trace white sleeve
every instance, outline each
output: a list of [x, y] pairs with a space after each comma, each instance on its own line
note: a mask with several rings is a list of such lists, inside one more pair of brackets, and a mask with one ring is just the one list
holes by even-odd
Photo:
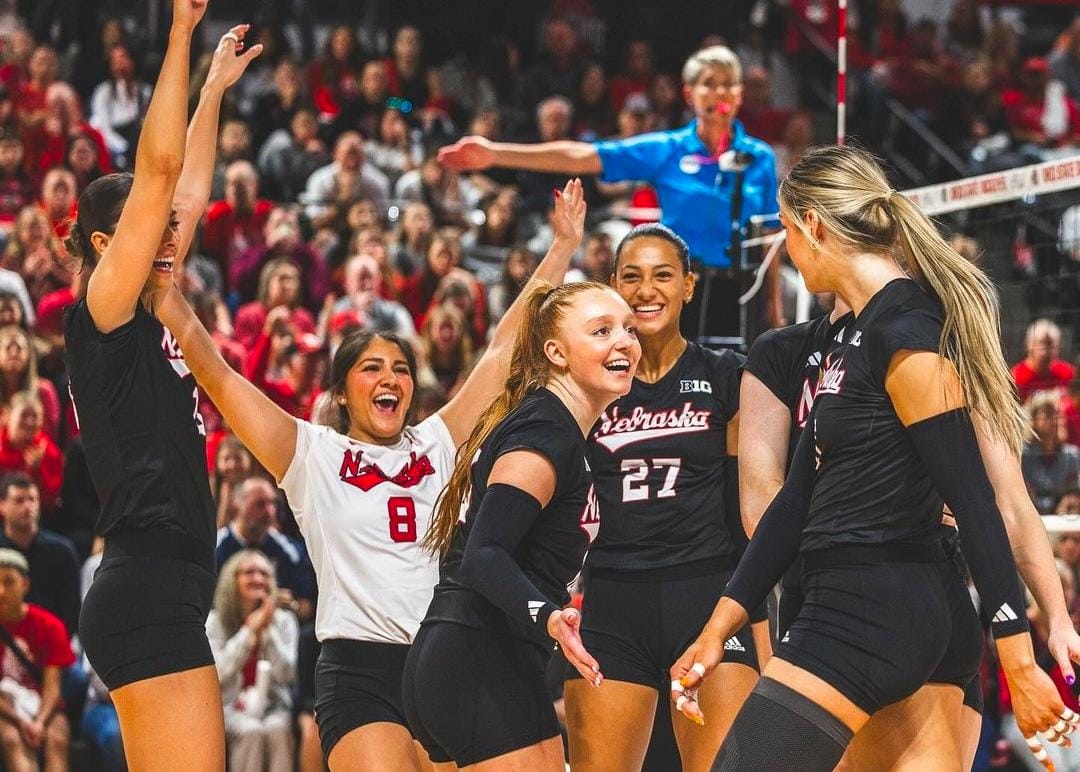
[[304, 420], [296, 419], [296, 442], [294, 454], [286, 471], [278, 485], [285, 493], [290, 507], [299, 525], [304, 515], [304, 506], [307, 500], [308, 472], [308, 463], [309, 457], [315, 446], [320, 428]]
[[455, 463], [457, 452], [457, 447], [449, 430], [441, 416], [436, 412], [412, 429], [419, 440], [432, 446], [445, 470], [445, 479], [449, 479]]

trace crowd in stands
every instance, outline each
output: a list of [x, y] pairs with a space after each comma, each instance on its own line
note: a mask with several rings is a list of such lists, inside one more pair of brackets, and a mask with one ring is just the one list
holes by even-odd
[[[494, 170], [458, 175], [436, 161], [437, 149], [464, 134], [525, 141], [625, 137], [684, 124], [687, 114], [675, 62], [663, 62], [644, 28], [619, 51], [605, 50], [597, 30], [620, 22], [598, 17], [590, 4], [554, 1], [537, 31], [535, 51], [494, 40], [486, 60], [428, 56], [428, 39], [439, 31], [409, 24], [378, 32], [347, 24], [328, 28], [318, 51], [304, 60], [280, 25], [262, 25], [252, 38], [266, 49], [226, 100], [219, 133], [212, 199], [181, 281], [226, 360], [288, 412], [311, 419], [332, 353], [347, 331], [358, 326], [391, 331], [415, 340], [420, 363], [414, 418], [420, 420], [453, 396], [551, 240], [552, 189], [566, 181], [557, 175]], [[21, 689], [57, 703], [58, 719], [40, 727], [31, 712], [0, 713], [0, 746], [8, 769], [66, 756], [73, 736], [94, 747], [97, 765], [108, 771], [124, 768], [119, 729], [107, 691], [84, 661], [75, 664], [78, 608], [101, 556], [92, 532], [98, 508], [64, 374], [62, 315], [84, 289], [84, 278], [62, 247], [81, 189], [102, 174], [130, 169], [154, 78], [155, 49], [133, 17], [101, 17], [77, 36], [55, 39], [48, 26], [27, 28], [8, 3], [0, 3], [0, 476], [0, 626], [19, 638], [33, 668], [0, 639], [0, 694], [17, 705]], [[1055, 41], [1033, 50], [1016, 18], [990, 18], [974, 0], [956, 0], [947, 19], [909, 18], [898, 0], [853, 3], [851, 59], [858, 91], [854, 117], [871, 145], [880, 135], [881, 103], [890, 96], [914, 111], [975, 165], [1025, 162], [1080, 148], [1080, 19], [1061, 26]], [[206, 398], [199, 401], [217, 510], [219, 584], [208, 628], [223, 688], [231, 770], [291, 770], [294, 753], [304, 770], [322, 766], [313, 721], [313, 612], [318, 596], [309, 559], [284, 500]], [[804, 30], [835, 42], [834, 3], [760, 3], [750, 23], [700, 40], [732, 44], [744, 63], [742, 119], [748, 132], [774, 146], [780, 178], [816, 138], [806, 80], [832, 81]], [[1080, 386], [1073, 364], [1061, 359], [1061, 334], [1052, 322], [1040, 319], [1028, 331], [1026, 357], [1013, 372], [1037, 434], [1023, 451], [1024, 475], [1041, 512], [1080, 512]], [[571, 279], [607, 279], [618, 239], [657, 199], [647, 186], [586, 180], [590, 227]], [[1066, 534], [1056, 546], [1072, 588], [1080, 568], [1080, 536]], [[196, 62], [192, 105], [210, 59]]]

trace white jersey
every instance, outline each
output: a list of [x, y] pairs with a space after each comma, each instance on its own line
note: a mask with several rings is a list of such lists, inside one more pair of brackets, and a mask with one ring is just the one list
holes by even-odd
[[421, 546], [438, 497], [453, 472], [456, 447], [443, 419], [435, 414], [417, 426], [406, 428], [397, 445], [381, 446], [356, 441], [329, 428], [298, 420], [295, 456], [280, 483], [304, 537], [317, 578], [319, 593], [315, 631], [320, 641], [335, 638], [410, 645], [428, 608], [438, 577], [438, 559]]

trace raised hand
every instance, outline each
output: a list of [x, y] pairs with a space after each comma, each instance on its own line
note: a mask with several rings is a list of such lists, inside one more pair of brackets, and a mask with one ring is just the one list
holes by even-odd
[[556, 241], [562, 241], [576, 250], [584, 235], [584, 228], [587, 210], [582, 184], [579, 177], [568, 181], [561, 193], [557, 191], [554, 209], [551, 221]]
[[457, 171], [476, 171], [485, 169], [493, 165], [495, 161], [494, 151], [491, 142], [485, 138], [478, 136], [467, 136], [455, 143], [440, 149], [438, 155], [438, 161], [446, 168]]
[[174, 29], [190, 32], [199, 24], [205, 13], [209, 0], [173, 0], [173, 14], [172, 25]]
[[207, 83], [214, 83], [223, 88], [231, 87], [243, 74], [249, 65], [263, 50], [262, 44], [256, 44], [245, 51], [244, 38], [250, 28], [250, 24], [241, 24], [233, 27], [221, 37], [214, 52], [207, 78]]

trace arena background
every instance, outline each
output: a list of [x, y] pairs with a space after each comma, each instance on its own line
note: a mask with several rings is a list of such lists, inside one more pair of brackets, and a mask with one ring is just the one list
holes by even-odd
[[[706, 41], [730, 44], [743, 60], [745, 92], [741, 117], [750, 133], [773, 144], [782, 175], [807, 147], [837, 138], [837, 66], [846, 63], [845, 135], [884, 158], [896, 185], [934, 215], [962, 253], [980, 262], [1000, 287], [1005, 356], [1024, 371], [1025, 333], [1034, 320], [1052, 350], [1031, 356], [1026, 367], [1049, 367], [1050, 376], [1036, 397], [1057, 437], [1024, 452], [1029, 483], [1052, 534], [1073, 619], [1080, 619], [1074, 584], [1080, 576], [1080, 400], [1074, 365], [1080, 340], [1080, 2], [850, 0], [844, 29], [836, 0], [630, 0], [556, 0], [533, 3], [409, 0], [345, 3], [329, 0], [212, 0], [193, 55], [192, 106], [211, 46], [230, 25], [250, 21], [249, 40], [277, 41], [229, 95], [223, 108], [217, 186], [187, 282], [227, 359], [292, 411], [305, 416], [326, 365], [326, 344], [372, 309], [350, 299], [346, 263], [355, 253], [381, 253], [396, 265], [413, 260], [422, 275], [436, 241], [456, 256], [473, 281], [418, 283], [390, 271], [383, 300], [404, 305], [406, 331], [416, 336], [425, 365], [420, 412], [432, 412], [461, 384], [498, 313], [521, 285], [507, 263], [542, 254], [550, 240], [545, 202], [529, 195], [552, 187], [537, 175], [493, 173], [482, 183], [444, 171], [430, 160], [438, 148], [481, 126], [504, 140], [536, 141], [538, 104], [560, 92], [576, 111], [561, 136], [590, 140], [682, 125], [682, 101], [667, 102], [685, 58]], [[59, 320], [77, 282], [65, 269], [62, 241], [75, 193], [101, 172], [129, 167], [132, 155], [115, 137], [132, 127], [110, 124], [110, 46], [121, 42], [130, 53], [136, 81], [153, 84], [168, 28], [169, 4], [59, 0], [0, 1], [0, 396], [0, 472], [29, 472], [42, 492], [40, 527], [67, 539], [69, 555], [40, 569], [63, 579], [48, 593], [36, 586], [31, 598], [71, 625], [79, 591], [99, 559], [91, 533], [97, 507], [67, 395]], [[385, 63], [384, 77], [396, 68], [394, 40], [402, 26], [415, 27], [422, 41], [417, 101], [387, 77], [366, 114], [365, 155], [386, 181], [370, 195], [316, 202], [304, 193], [308, 175], [289, 177], [328, 164], [341, 131], [334, 112], [359, 86], [367, 62]], [[108, 732], [108, 695], [77, 665], [65, 679], [73, 769], [116, 769], [116, 736]], [[600, 191], [590, 180], [589, 240], [577, 264], [582, 276], [596, 270], [631, 223], [656, 217], [655, 205], [640, 185]], [[1008, 707], [997, 691], [997, 666], [989, 657], [983, 668], [987, 703], [983, 743], [974, 769], [1023, 768]], [[240, 478], [226, 465], [229, 431], [205, 399], [211, 473], [223, 523], [239, 516], [228, 496]], [[259, 286], [259, 269], [284, 250], [302, 267], [296, 309], [275, 315]], [[300, 106], [314, 111], [316, 131], [285, 173], [272, 156], [274, 134], [288, 146], [291, 118]], [[819, 312], [779, 247], [773, 258], [783, 262], [786, 320]], [[355, 37], [355, 48], [337, 82], [326, 79], [328, 42], [338, 27]], [[31, 460], [15, 425], [29, 390], [41, 425], [29, 442], [44, 448], [42, 460]], [[260, 190], [238, 206], [227, 169], [238, 159], [253, 162]], [[275, 105], [275, 70], [292, 60], [298, 95], [287, 110]], [[743, 253], [748, 284], [774, 241], [750, 231]], [[276, 504], [275, 530], [295, 543], [299, 536], [283, 499]], [[750, 335], [769, 325], [759, 295], [746, 304]], [[381, 134], [387, 110], [399, 109], [406, 127], [398, 140]], [[661, 735], [648, 768], [670, 769], [670, 757]], [[289, 371], [288, 357], [308, 356], [309, 376]], [[604, 83], [593, 93], [581, 85], [588, 70]], [[4, 354], [11, 341], [21, 341], [23, 356]], [[837, 57], [841, 30], [847, 35], [846, 57]], [[1069, 706], [1080, 709], [1072, 690], [1062, 684]]]

